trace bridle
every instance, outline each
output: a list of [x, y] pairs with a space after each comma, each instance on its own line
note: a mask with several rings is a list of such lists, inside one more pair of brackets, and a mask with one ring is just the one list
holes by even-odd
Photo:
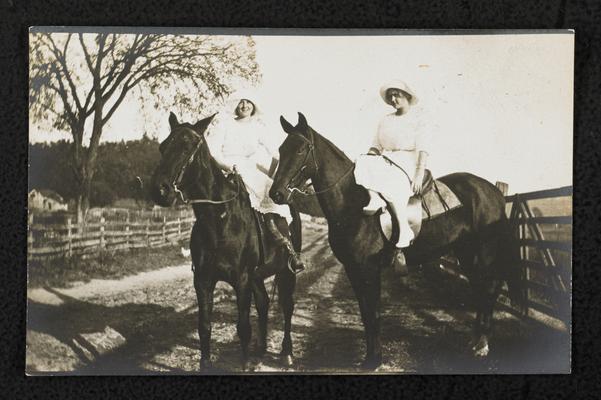
[[190, 129], [190, 130], [198, 139], [198, 143], [187, 159], [186, 163], [183, 164], [179, 172], [174, 180], [172, 184], [175, 192], [179, 195], [182, 201], [186, 204], [215, 204], [213, 205], [224, 204], [230, 202], [234, 200], [239, 196], [240, 192], [240, 177], [236, 177], [237, 188], [236, 193], [233, 197], [225, 200], [199, 199], [186, 199], [184, 194], [178, 187], [181, 181], [186, 170], [193, 161], [198, 151], [201, 147], [204, 142], [203, 136], [197, 133]]
[[294, 133], [291, 135], [297, 136], [307, 143], [308, 147], [305, 157], [300, 167], [289, 181], [285, 188], [288, 193], [286, 201], [290, 199], [295, 192], [305, 196], [313, 196], [327, 192], [337, 186], [350, 172], [354, 170], [355, 164], [353, 163], [350, 168], [341, 175], [334, 183], [319, 191], [311, 192], [307, 192], [293, 186], [292, 183], [296, 181], [300, 177], [301, 177], [307, 167], [307, 163], [310, 156], [312, 157], [316, 173], [319, 171], [319, 168], [316, 157], [314, 141], [314, 134], [312, 130], [308, 128], [310, 139], [301, 134]]

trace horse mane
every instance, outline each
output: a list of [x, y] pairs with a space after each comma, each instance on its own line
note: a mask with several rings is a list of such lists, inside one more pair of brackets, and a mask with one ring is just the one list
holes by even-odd
[[314, 135], [318, 136], [321, 140], [325, 142], [329, 148], [333, 151], [334, 155], [336, 156], [343, 161], [348, 162], [352, 162], [350, 158], [337, 146], [332, 142], [324, 136], [315, 131], [312, 127], [308, 127], [312, 132]]
[[[202, 147], [206, 147], [206, 151], [208, 155], [208, 160], [212, 169], [216, 170], [220, 170], [220, 168], [212, 155], [206, 139], [206, 134], [205, 136], [206, 131], [205, 129], [205, 132], [200, 132], [199, 133], [198, 128], [195, 123], [194, 125], [187, 122], [182, 122], [184, 123], [180, 123], [180, 127], [191, 129], [193, 131], [197, 134], [201, 136], [204, 141], [206, 146], [202, 146]], [[224, 180], [227, 182], [227, 179]]]

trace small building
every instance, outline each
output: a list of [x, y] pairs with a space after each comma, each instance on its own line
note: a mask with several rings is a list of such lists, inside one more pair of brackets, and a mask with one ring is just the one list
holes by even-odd
[[29, 210], [36, 210], [53, 212], [62, 210], [66, 211], [68, 208], [67, 204], [63, 198], [59, 194], [52, 190], [44, 189], [32, 189], [28, 195], [28, 206]]

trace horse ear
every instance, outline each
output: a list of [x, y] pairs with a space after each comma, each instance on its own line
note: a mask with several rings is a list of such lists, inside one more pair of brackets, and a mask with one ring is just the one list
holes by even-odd
[[170, 112], [169, 118], [169, 122], [171, 129], [175, 128], [179, 123], [177, 119], [177, 118], [173, 112]]
[[304, 115], [300, 112], [298, 112], [298, 122], [297, 126], [304, 134], [306, 131], [308, 126], [307, 121]]
[[216, 113], [212, 115], [199, 121], [194, 125], [194, 129], [200, 134], [204, 134], [207, 128], [210, 124], [217, 113]]
[[294, 131], [294, 127], [282, 116], [280, 116], [280, 122], [284, 131], [289, 134], [293, 133]]

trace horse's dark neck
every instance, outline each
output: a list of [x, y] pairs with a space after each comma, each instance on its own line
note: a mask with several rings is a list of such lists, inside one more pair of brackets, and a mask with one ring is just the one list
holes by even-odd
[[361, 213], [362, 208], [367, 202], [368, 193], [364, 188], [356, 184], [353, 171], [349, 171], [353, 166], [353, 162], [346, 156], [333, 144], [318, 134], [314, 132], [314, 138], [316, 161], [319, 170], [312, 181], [316, 192], [325, 191], [317, 195], [322, 209], [329, 222], [342, 221], [352, 215]]
[[[201, 158], [197, 156], [190, 167], [193, 178], [190, 179], [190, 187], [187, 191], [190, 199], [200, 199], [221, 200], [226, 199], [234, 195], [231, 185], [222, 174], [212, 157], [208, 157], [207, 165], [203, 165]], [[198, 203], [193, 205], [194, 212], [197, 219], [210, 220], [214, 218], [221, 218], [226, 209], [231, 204], [218, 205]]]

